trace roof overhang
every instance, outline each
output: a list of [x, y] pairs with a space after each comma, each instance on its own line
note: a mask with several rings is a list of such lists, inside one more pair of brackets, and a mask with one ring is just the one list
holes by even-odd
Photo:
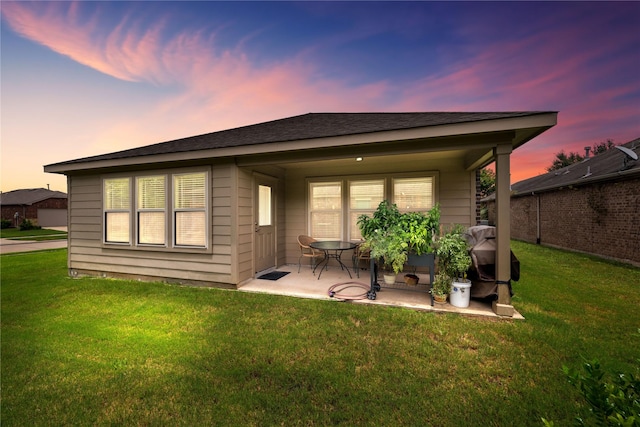
[[44, 167], [44, 172], [67, 174], [116, 168], [140, 166], [155, 164], [189, 162], [210, 159], [234, 158], [237, 163], [243, 165], [294, 162], [309, 158], [320, 159], [344, 158], [358, 154], [365, 148], [368, 155], [380, 156], [400, 154], [423, 153], [456, 150], [465, 150], [465, 168], [474, 169], [488, 165], [493, 161], [494, 149], [497, 145], [510, 144], [514, 150], [555, 125], [557, 121], [557, 112], [545, 112], [527, 116], [420, 127], [408, 129], [374, 132], [330, 137], [305, 139], [183, 152], [140, 156], [105, 160], [92, 160], [52, 164]]

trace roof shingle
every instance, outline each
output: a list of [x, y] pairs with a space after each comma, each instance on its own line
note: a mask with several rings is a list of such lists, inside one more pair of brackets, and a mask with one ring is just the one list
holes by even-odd
[[122, 151], [67, 161], [55, 164], [54, 166], [106, 160], [124, 159], [134, 157], [185, 152], [300, 140], [415, 128], [529, 116], [549, 113], [545, 111], [522, 111], [520, 112], [420, 112], [398, 113], [310, 113], [252, 125], [169, 141]]
[[[593, 156], [578, 163], [573, 164], [561, 169], [553, 171], [515, 183], [511, 187], [514, 195], [521, 194], [528, 194], [532, 192], [536, 192], [605, 179], [611, 178], [622, 174], [631, 174], [640, 173], [640, 160], [628, 162], [625, 170], [624, 165], [625, 154], [619, 150], [612, 148], [600, 154]], [[621, 145], [639, 153], [640, 151], [640, 137]]]
[[10, 205], [30, 205], [51, 198], [67, 198], [67, 194], [62, 192], [49, 190], [42, 188], [38, 188], [36, 189], [25, 189], [15, 190], [3, 193], [0, 194], [0, 204], [5, 206]]

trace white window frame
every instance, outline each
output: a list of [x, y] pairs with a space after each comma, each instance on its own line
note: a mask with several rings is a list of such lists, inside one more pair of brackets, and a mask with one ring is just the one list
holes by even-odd
[[[141, 175], [135, 177], [135, 185], [136, 213], [135, 218], [136, 240], [138, 246], [154, 246], [167, 247], [167, 224], [169, 219], [167, 213], [168, 194], [167, 175], [165, 174], [158, 174], [156, 175]], [[152, 178], [162, 178], [163, 182], [164, 202], [162, 207], [141, 207], [142, 196], [140, 189], [140, 182]], [[142, 231], [141, 215], [146, 213], [162, 213], [163, 225], [162, 242], [145, 242], [141, 241]]]
[[[397, 205], [399, 212], [426, 212], [435, 206], [435, 176], [429, 175], [417, 175], [415, 176], [395, 176], [391, 178], [391, 185], [390, 192], [392, 193], [390, 200]], [[397, 196], [395, 192], [396, 183], [400, 181], [409, 180], [421, 179], [426, 178], [431, 180], [431, 195], [430, 206], [419, 208], [403, 206], [399, 204]]]
[[[131, 210], [132, 202], [131, 191], [132, 179], [129, 177], [111, 177], [103, 180], [102, 186], [103, 202], [103, 213], [102, 217], [103, 221], [103, 242], [114, 245], [124, 245], [128, 246], [131, 245], [132, 228], [131, 226], [132, 214]], [[108, 207], [107, 187], [109, 182], [114, 181], [122, 181], [126, 180], [128, 189], [128, 208], [118, 208]], [[127, 241], [112, 241], [108, 240], [108, 233], [109, 219], [110, 214], [127, 214], [128, 220]]]
[[[161, 173], [144, 172], [140, 173], [106, 175], [102, 177], [101, 195], [102, 199], [102, 243], [103, 247], [151, 251], [202, 252], [211, 253], [211, 217], [212, 207], [210, 195], [211, 191], [211, 172], [209, 168], [198, 167], [172, 170]], [[204, 190], [205, 194], [204, 207], [190, 210], [204, 212], [204, 245], [176, 245], [175, 232], [176, 227], [175, 223], [174, 194], [174, 175], [204, 174]], [[140, 243], [139, 238], [139, 226], [138, 213], [152, 210], [138, 209], [138, 179], [153, 176], [165, 176], [165, 244]], [[127, 179], [129, 183], [129, 209], [106, 209], [106, 182], [119, 179]], [[128, 242], [113, 242], [107, 241], [107, 214], [112, 212], [126, 212], [128, 216], [129, 228]], [[178, 212], [187, 210], [177, 209]]]
[[[328, 177], [316, 178], [307, 178], [307, 200], [306, 204], [307, 214], [307, 233], [313, 237], [322, 239], [322, 236], [314, 236], [312, 229], [312, 185], [317, 184], [340, 183], [341, 189], [342, 202], [340, 220], [340, 240], [360, 241], [359, 236], [351, 236], [351, 215], [355, 210], [350, 208], [350, 201], [351, 183], [362, 181], [375, 181], [380, 180], [384, 182], [384, 195], [383, 199], [391, 201], [395, 200], [394, 189], [394, 181], [400, 179], [423, 178], [431, 178], [431, 207], [420, 209], [398, 209], [402, 212], [411, 211], [427, 212], [438, 203], [438, 171], [421, 171], [419, 172], [379, 174]], [[377, 205], [370, 212], [376, 211]]]
[[[208, 248], [209, 236], [208, 231], [210, 227], [209, 216], [209, 182], [208, 173], [204, 171], [192, 171], [172, 174], [171, 178], [172, 184], [171, 183], [173, 197], [172, 204], [172, 242], [174, 247], [179, 248]], [[203, 206], [193, 207], [176, 207], [177, 200], [176, 193], [176, 177], [187, 175], [203, 175], [204, 185]], [[178, 213], [202, 213], [203, 217], [203, 227], [204, 237], [202, 245], [196, 244], [192, 244], [178, 243]]]
[[[352, 241], [361, 240], [361, 236], [358, 230], [357, 235], [352, 235], [352, 228], [356, 227], [358, 226], [352, 222], [356, 221], [357, 224], [357, 218], [364, 214], [370, 216], [372, 216], [380, 202], [385, 199], [385, 196], [387, 192], [387, 180], [381, 176], [377, 178], [363, 179], [358, 178], [354, 178], [347, 180], [347, 188], [348, 194], [347, 207], [348, 211], [347, 214], [348, 224], [347, 233], [348, 239]], [[352, 207], [351, 203], [352, 201], [352, 192], [354, 185], [359, 183], [371, 183], [373, 184], [377, 183], [382, 185], [382, 191], [381, 200], [368, 208], [364, 208]], [[354, 213], [358, 215], [354, 217]]]
[[[342, 240], [344, 235], [344, 197], [345, 193], [343, 180], [339, 179], [333, 179], [331, 180], [317, 180], [309, 181], [307, 186], [308, 196], [308, 201], [307, 205], [308, 209], [308, 233], [314, 237], [325, 240]], [[339, 206], [338, 209], [314, 209], [312, 204], [313, 200], [313, 186], [320, 186], [335, 185], [339, 186], [340, 190]], [[339, 213], [340, 223], [338, 227], [338, 237], [320, 236], [313, 236], [312, 226], [313, 222], [314, 214], [329, 213]]]

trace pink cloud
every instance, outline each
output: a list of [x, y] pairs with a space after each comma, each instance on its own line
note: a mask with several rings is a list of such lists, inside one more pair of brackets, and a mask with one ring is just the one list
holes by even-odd
[[[433, 111], [542, 110], [560, 110], [559, 125], [515, 152], [513, 157], [512, 180], [516, 181], [541, 173], [560, 149], [582, 152], [582, 147], [611, 137], [620, 143], [639, 135], [637, 98], [626, 103], [619, 101], [624, 95], [640, 91], [638, 79], [619, 84], [610, 80], [616, 69], [632, 69], [638, 55], [607, 55], [620, 44], [616, 32], [599, 32], [596, 39], [591, 34], [597, 23], [584, 22], [571, 28], [547, 22], [525, 37], [501, 38], [488, 45], [474, 44], [481, 28], [467, 27], [471, 55], [464, 58], [443, 50], [442, 55], [450, 60], [449, 68], [411, 82], [386, 80], [353, 86], [344, 81], [318, 77], [320, 65], [313, 60], [317, 46], [308, 46], [296, 56], [279, 62], [258, 65], [245, 51], [243, 41], [226, 48], [218, 43], [217, 34], [192, 29], [170, 34], [168, 16], [150, 24], [131, 11], [115, 24], [107, 25], [102, 3], [2, 2], [2, 13], [7, 23], [18, 33], [82, 64], [120, 80], [150, 83], [175, 89], [159, 102], [129, 121], [111, 123], [93, 137], [91, 150], [105, 152], [313, 111]], [[320, 43], [338, 43], [338, 36], [332, 36]], [[356, 30], [351, 36], [358, 40], [362, 35]], [[595, 40], [585, 48], [584, 38]], [[347, 76], [352, 82], [359, 76]]]

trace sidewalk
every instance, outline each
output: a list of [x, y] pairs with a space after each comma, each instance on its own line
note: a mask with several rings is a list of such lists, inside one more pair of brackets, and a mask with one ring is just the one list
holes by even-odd
[[[24, 240], [13, 240], [2, 238], [0, 241], [0, 254], [4, 254], [13, 253], [35, 251], [65, 248], [67, 247], [67, 240], [34, 241]], [[50, 228], [62, 231], [66, 231], [66, 227]]]

